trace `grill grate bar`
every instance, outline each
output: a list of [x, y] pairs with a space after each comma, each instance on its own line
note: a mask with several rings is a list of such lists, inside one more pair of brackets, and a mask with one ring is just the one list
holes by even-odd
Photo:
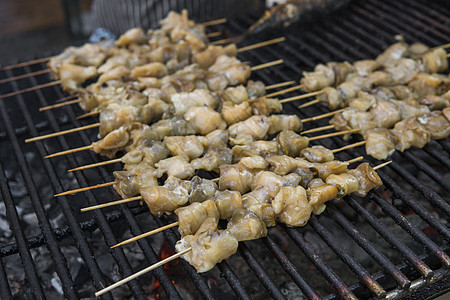
[[258, 261], [253, 254], [248, 248], [245, 242], [239, 243], [238, 251], [243, 258], [245, 260], [252, 270], [257, 276], [260, 281], [264, 286], [271, 296], [276, 299], [285, 299], [285, 297], [278, 288], [277, 286], [266, 272], [262, 266]]
[[391, 232], [375, 217], [371, 214], [365, 209], [352, 197], [347, 197], [346, 202], [362, 216], [385, 240], [400, 251], [410, 262], [425, 278], [429, 278], [433, 275], [433, 271], [422, 261], [420, 259], [417, 255], [402, 242]]
[[[423, 149], [434, 158], [441, 163], [448, 169], [450, 169], [450, 161], [449, 157], [442, 154], [443, 150], [443, 148], [439, 143], [434, 140], [430, 140], [430, 141]], [[439, 148], [439, 151], [435, 150]]]
[[333, 209], [327, 209], [328, 214], [344, 229], [346, 233], [350, 235], [358, 245], [362, 248], [379, 264], [383, 267], [385, 271], [389, 273], [397, 282], [400, 286], [405, 289], [409, 288], [411, 283], [409, 279], [390, 261], [381, 253], [377, 251], [373, 244], [362, 234], [341, 214], [332, 202], [329, 207]]
[[3, 263], [3, 262], [0, 258], [0, 295], [1, 299], [13, 299], [9, 285], [7, 277]]
[[[30, 197], [33, 208], [46, 241], [46, 246], [54, 259], [55, 265], [55, 269], [62, 283], [64, 293], [67, 298], [74, 299], [78, 298], [78, 296], [68, 269], [67, 263], [62, 253], [59, 245], [54, 235], [50, 224], [48, 220], [41, 200], [39, 196], [37, 188], [33, 179], [24, 154], [20, 145], [5, 107], [4, 101], [0, 101], [0, 109], [8, 134], [9, 140], [13, 149], [14, 154], [16, 158], [22, 175], [24, 179], [26, 189]], [[16, 98], [22, 111], [24, 111], [25, 107], [22, 95], [18, 95]], [[25, 119], [27, 123], [31, 122], [31, 117], [27, 114], [24, 115]], [[17, 84], [14, 82], [10, 82], [14, 90], [18, 92]], [[12, 77], [12, 73], [8, 70], [7, 74]]]
[[320, 224], [316, 216], [313, 214], [308, 222], [317, 234], [321, 236], [321, 237], [334, 252], [341, 258], [366, 286], [370, 290], [379, 297], [384, 297], [386, 292], [373, 278], [368, 271], [363, 268], [357, 261], [352, 258], [348, 252], [344, 248], [340, 247], [338, 242], [331, 232], [327, 230], [324, 226]]
[[283, 268], [289, 275], [306, 296], [310, 299], [314, 299], [319, 300], [321, 298], [302, 277], [296, 267], [274, 241], [269, 235], [265, 238], [262, 239], [265, 244], [271, 251], [277, 260]]
[[[33, 297], [38, 298], [44, 298], [42, 287], [39, 278], [33, 259], [25, 241], [25, 236], [11, 195], [8, 184], [2, 164], [0, 164], [0, 186], [2, 198], [5, 205], [7, 216], [10, 222], [10, 228], [14, 231], [14, 235], [18, 249], [20, 249], [20, 256], [28, 282], [30, 283], [30, 292]], [[6, 290], [10, 291], [8, 284]], [[2, 104], [0, 109], [4, 109]]]
[[229, 265], [226, 261], [223, 261], [217, 265], [218, 268], [225, 278], [230, 286], [231, 286], [234, 292], [238, 295], [240, 299], [244, 300], [250, 300], [251, 298], [250, 296], [245, 289], [245, 288], [242, 283], [233, 271]]
[[372, 193], [370, 197], [381, 207], [384, 213], [390, 215], [400, 226], [417, 240], [427, 247], [436, 257], [438, 257], [442, 264], [446, 267], [450, 267], [450, 259], [444, 251], [443, 251], [433, 242], [421, 231], [412, 225], [394, 206], [383, 199], [374, 193]]

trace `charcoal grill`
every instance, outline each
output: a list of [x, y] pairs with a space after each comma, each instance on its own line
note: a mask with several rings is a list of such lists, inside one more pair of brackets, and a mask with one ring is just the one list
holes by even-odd
[[[306, 298], [317, 299], [356, 298], [417, 299], [437, 296], [449, 291], [449, 238], [450, 144], [449, 138], [429, 143], [424, 149], [414, 149], [392, 155], [393, 163], [379, 171], [385, 186], [364, 199], [349, 197], [331, 203], [324, 214], [312, 217], [307, 226], [300, 228], [290, 228], [280, 225], [270, 229], [267, 237], [257, 241], [240, 243], [238, 253], [206, 274], [199, 274], [183, 260], [174, 265], [158, 269], [102, 297], [106, 299], [128, 297], [143, 299], [149, 297], [222, 299], [227, 298]], [[67, 169], [101, 160], [90, 151], [49, 160], [42, 159], [46, 155], [61, 150], [87, 145], [96, 140], [95, 129], [30, 144], [23, 143], [26, 138], [93, 123], [94, 119], [80, 121], [75, 118], [82, 112], [75, 105], [38, 114], [38, 108], [50, 104], [65, 95], [55, 86], [0, 100], [0, 185], [4, 208], [0, 209], [0, 295], [3, 300], [19, 295], [40, 298], [62, 295], [70, 299], [92, 297], [94, 292], [161, 259], [161, 249], [172, 249], [179, 236], [175, 229], [166, 230], [163, 234], [140, 240], [129, 247], [108, 249], [130, 235], [136, 235], [174, 221], [171, 217], [156, 218], [143, 206], [132, 204], [81, 214], [79, 208], [118, 199], [111, 189], [102, 189], [54, 199], [53, 194], [77, 187], [112, 181], [112, 171], [120, 167], [116, 165], [67, 174]], [[422, 42], [434, 47], [449, 42], [450, 26], [450, 9], [440, 1], [368, 0], [354, 2], [334, 16], [326, 17], [313, 24], [295, 25], [283, 32], [287, 42], [241, 54], [240, 59], [256, 64], [283, 58], [285, 65], [256, 72], [251, 77], [270, 84], [299, 78], [302, 70], [310, 70], [319, 62], [353, 60], [374, 57], [395, 40], [396, 34], [401, 34], [407, 42]], [[13, 81], [0, 86], [0, 93], [5, 94], [50, 81], [48, 74]], [[232, 36], [239, 34], [256, 19], [257, 15], [239, 14], [219, 29], [225, 29]], [[305, 117], [327, 112], [326, 108], [314, 106], [298, 111], [294, 104], [287, 104], [284, 111]], [[44, 63], [0, 72], [0, 79], [45, 69]], [[338, 155], [343, 161], [364, 154], [363, 149], [352, 149]], [[328, 147], [335, 148], [348, 144], [337, 137], [320, 142]], [[281, 35], [279, 31], [248, 39], [245, 43], [249, 44]], [[326, 126], [326, 119], [307, 126]], [[364, 156], [373, 165], [381, 163]]]

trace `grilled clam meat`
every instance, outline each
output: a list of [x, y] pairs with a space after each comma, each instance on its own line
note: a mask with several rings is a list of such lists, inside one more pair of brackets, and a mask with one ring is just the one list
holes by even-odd
[[301, 156], [311, 162], [316, 163], [322, 163], [335, 160], [334, 159], [334, 155], [332, 151], [322, 146], [318, 145], [319, 146], [314, 146], [306, 148], [301, 151]]
[[239, 163], [252, 172], [256, 172], [261, 171], [266, 169], [268, 165], [264, 158], [262, 156], [256, 155], [255, 156], [249, 157], [243, 157], [240, 161]]
[[354, 175], [347, 173], [341, 173], [343, 174], [335, 175], [337, 174], [332, 174], [326, 178], [326, 184], [332, 185], [338, 188], [338, 193], [337, 198], [341, 198], [346, 195], [357, 191], [359, 190], [359, 180]]
[[413, 146], [421, 148], [425, 146], [430, 140], [431, 135], [421, 123], [419, 123], [415, 117], [411, 117], [396, 123], [392, 132], [397, 138], [398, 142], [396, 145], [396, 150], [403, 151]]
[[[275, 197], [281, 187], [284, 185], [285, 181], [282, 176], [278, 175], [273, 172], [267, 171], [261, 171], [256, 174], [253, 179], [251, 186], [252, 192], [260, 188], [264, 188], [265, 192], [267, 192], [267, 197], [271, 198]], [[247, 194], [248, 195], [251, 193]]]
[[218, 94], [220, 94], [223, 102], [231, 101], [234, 104], [240, 104], [247, 101], [249, 97], [247, 90], [243, 85], [240, 85], [236, 87], [229, 87], [222, 92]]
[[305, 136], [300, 135], [291, 130], [282, 130], [277, 136], [277, 140], [279, 147], [283, 154], [293, 157], [299, 156], [302, 150], [308, 146], [309, 142], [309, 138]]
[[310, 217], [313, 207], [308, 201], [305, 189], [301, 186], [295, 187], [286, 186], [288, 187], [282, 187], [275, 197], [272, 201], [272, 206], [278, 220], [291, 227], [303, 226], [306, 224]]
[[180, 186], [174, 191], [173, 191], [166, 187], [162, 186], [148, 186], [150, 187], [141, 188], [140, 193], [144, 200], [148, 206], [152, 214], [157, 216], [161, 216], [166, 213], [171, 214], [174, 210], [188, 202], [189, 192], [188, 190]]
[[189, 162], [188, 158], [181, 156], [170, 157], [162, 160], [155, 164], [157, 171], [156, 173], [158, 178], [165, 174], [169, 176], [173, 176], [178, 178], [183, 179], [189, 178], [193, 176], [195, 172], [195, 170]]
[[214, 147], [209, 147], [205, 155], [199, 158], [192, 160], [191, 164], [194, 169], [202, 169], [208, 171], [213, 171], [219, 173], [219, 167], [224, 164], [232, 164], [232, 151], [228, 148], [224, 147], [220, 148], [212, 146]]
[[241, 195], [239, 192], [235, 191], [223, 190], [225, 191], [216, 191], [215, 195], [213, 199], [219, 213], [221, 219], [227, 219], [232, 217], [233, 212], [243, 207], [242, 202]]
[[119, 46], [126, 46], [132, 44], [132, 43], [143, 44], [148, 40], [148, 38], [144, 32], [142, 28], [133, 28], [131, 29], [130, 29], [120, 36], [117, 42], [118, 47]]
[[97, 71], [95, 67], [91, 66], [86, 67], [68, 63], [65, 63], [59, 67], [58, 74], [61, 81], [61, 84], [66, 91], [73, 93], [77, 92], [81, 87], [82, 84], [89, 79], [93, 78], [97, 76]]
[[249, 66], [243, 63], [234, 57], [230, 57], [226, 55], [222, 55], [217, 58], [215, 62], [208, 70], [209, 72], [218, 74], [223, 75], [228, 82], [228, 85], [235, 85], [244, 84], [250, 76], [251, 71]]
[[163, 64], [159, 62], [153, 62], [139, 66], [137, 66], [132, 70], [131, 74], [134, 78], [143, 77], [153, 77], [160, 78], [165, 76], [168, 75], [168, 71], [167, 67]]
[[375, 60], [371, 60], [367, 59], [368, 60], [362, 60], [354, 62], [353, 66], [359, 76], [366, 76], [370, 74], [378, 68], [378, 64]]
[[309, 197], [309, 203], [312, 207], [312, 212], [317, 215], [322, 213], [326, 207], [324, 203], [333, 199], [338, 195], [338, 189], [334, 185], [328, 184], [324, 184], [322, 185], [308, 188], [306, 192]]
[[219, 213], [214, 202], [210, 200], [208, 200], [201, 203], [195, 202], [185, 207], [178, 208], [173, 212], [177, 215], [179, 224], [178, 229], [182, 237], [188, 235], [192, 235], [196, 233], [206, 219], [211, 218], [219, 219]]
[[118, 171], [112, 172], [118, 183], [113, 186], [117, 193], [124, 198], [132, 197], [138, 195], [141, 188], [158, 185], [157, 179], [155, 175], [155, 169], [149, 164], [145, 162], [142, 162], [138, 164], [126, 164], [123, 171]]
[[281, 112], [282, 108], [282, 104], [280, 103], [278, 99], [272, 98], [261, 97], [251, 101], [251, 103], [252, 113], [256, 115], [264, 115], [268, 116], [273, 113], [277, 113]]
[[369, 130], [364, 134], [364, 138], [366, 142], [366, 153], [371, 156], [379, 160], [383, 160], [390, 156], [395, 150], [395, 146], [397, 143], [397, 137], [393, 134], [392, 134], [390, 130], [383, 128], [376, 128]]
[[398, 60], [399, 60], [407, 54], [409, 48], [407, 44], [402, 42], [399, 42], [394, 44], [390, 46], [381, 53], [376, 59], [377, 64], [381, 66], [386, 67], [392, 66], [396, 64]]
[[304, 187], [307, 187], [308, 183], [314, 178], [314, 173], [308, 168], [306, 168], [300, 167], [296, 169], [295, 172], [297, 174], [301, 177], [299, 184]]
[[237, 251], [238, 245], [238, 240], [227, 230], [218, 230], [217, 228], [218, 220], [214, 218], [208, 218], [203, 223], [195, 235], [189, 235], [184, 237], [176, 243], [175, 247], [177, 252], [181, 252], [191, 247], [192, 250], [183, 255], [182, 258], [189, 262], [200, 273], [208, 271], [221, 261], [228, 258]]
[[226, 147], [228, 144], [229, 135], [227, 130], [222, 130], [218, 129], [213, 131], [206, 135], [206, 138], [208, 142], [208, 146], [211, 147], [216, 147], [220, 148], [222, 147]]
[[399, 101], [395, 100], [391, 100], [398, 108], [400, 112], [402, 120], [412, 116], [419, 116], [430, 112], [429, 108], [425, 105], [421, 105], [416, 101], [412, 99], [406, 99], [408, 100]]
[[171, 101], [174, 107], [175, 114], [180, 115], [185, 114], [190, 108], [195, 107], [199, 107], [206, 106], [211, 108], [216, 109], [219, 103], [216, 97], [211, 94], [208, 90], [201, 89], [197, 89], [192, 92], [184, 92], [175, 94], [171, 96]]
[[227, 225], [227, 230], [239, 241], [244, 241], [257, 239], [263, 237], [267, 235], [267, 229], [265, 223], [254, 213], [245, 209], [237, 209], [233, 214], [230, 220]]
[[396, 66], [390, 66], [385, 69], [387, 73], [391, 74], [391, 79], [393, 83], [398, 84], [405, 84], [411, 81], [417, 74], [420, 70], [419, 65], [415, 60], [407, 58], [402, 58], [397, 61]]
[[357, 96], [358, 92], [363, 91], [369, 91], [374, 83], [373, 79], [369, 80], [365, 77], [361, 76], [356, 76], [344, 82], [337, 87], [337, 89], [340, 94], [345, 101], [346, 101]]
[[321, 101], [328, 103], [329, 109], [334, 110], [338, 108], [343, 107], [345, 102], [341, 94], [338, 89], [330, 87], [325, 87], [320, 95], [316, 97]]
[[348, 164], [347, 162], [335, 161], [329, 161], [324, 163], [314, 164], [315, 165], [311, 167], [311, 170], [317, 173], [317, 177], [321, 178], [322, 180], [326, 180], [327, 177], [332, 174], [339, 174], [347, 172], [347, 168]]
[[279, 114], [281, 115], [272, 115], [269, 117], [270, 127], [267, 133], [270, 134], [275, 134], [283, 130], [290, 130], [298, 132], [302, 130], [303, 126], [301, 121], [299, 117], [295, 115], [285, 115]]
[[222, 129], [222, 130], [226, 128], [226, 122], [222, 119], [221, 114], [206, 106], [196, 106], [198, 107], [193, 107], [188, 110], [184, 115], [185, 120], [191, 123], [192, 127], [194, 128], [196, 132], [200, 134], [205, 135], [213, 131], [218, 129]]
[[259, 81], [248, 80], [246, 89], [248, 94], [248, 98], [251, 99], [253, 99], [264, 96], [265, 94], [265, 86], [263, 82]]
[[355, 194], [364, 198], [370, 190], [374, 188], [382, 185], [382, 182], [378, 174], [371, 167], [368, 163], [360, 163], [356, 169], [349, 170], [349, 174], [354, 176], [359, 179], [359, 189]]
[[[399, 121], [401, 120], [401, 113], [397, 106], [393, 102], [380, 100], [375, 106], [375, 107], [370, 110], [370, 112], [373, 116], [377, 125], [376, 127], [389, 128], [393, 126]], [[370, 129], [369, 127], [364, 129]], [[358, 128], [357, 126], [353, 128]]]
[[310, 189], [324, 185], [326, 183], [320, 178], [313, 178], [312, 181], [311, 179], [307, 185], [308, 188]]
[[448, 62], [447, 53], [445, 49], [441, 48], [438, 48], [424, 53], [421, 59], [423, 63], [424, 69], [425, 72], [430, 73], [445, 72], [448, 68]]
[[100, 137], [103, 137], [114, 130], [119, 128], [125, 125], [129, 126], [133, 124], [133, 122], [150, 123], [151, 119], [149, 120], [141, 120], [142, 107], [137, 106], [125, 105], [121, 105], [117, 103], [110, 103], [106, 108], [102, 109], [99, 119], [100, 123], [99, 133]]
[[301, 176], [296, 173], [291, 173], [284, 176], [283, 177], [284, 182], [284, 186], [290, 186], [294, 187], [299, 186], [301, 181], [302, 181], [302, 176]]
[[377, 101], [377, 99], [375, 96], [365, 92], [359, 92], [356, 98], [350, 99], [348, 102], [348, 106], [356, 109], [360, 111], [367, 111], [376, 105]]
[[[420, 104], [428, 106], [430, 110], [440, 110], [450, 106], [450, 92], [448, 92], [443, 96], [430, 95], [422, 98], [418, 101], [419, 103]], [[448, 98], [446, 98], [446, 95], [448, 95]]]
[[242, 164], [236, 163], [238, 164], [226, 165], [220, 165], [220, 174], [219, 187], [221, 191], [227, 189], [240, 192], [241, 194], [245, 193], [250, 190], [250, 186], [253, 178], [253, 174], [246, 168]]
[[[349, 108], [341, 113], [337, 114], [330, 120], [330, 124], [333, 124], [337, 130], [347, 130], [356, 128], [360, 129], [362, 133], [370, 129], [378, 127], [378, 123], [382, 122], [376, 120], [374, 114], [370, 112], [359, 111], [353, 108]], [[379, 117], [386, 122], [388, 121], [382, 116]], [[378, 108], [377, 112], [382, 112], [382, 110]]]
[[191, 135], [189, 136], [170, 136], [164, 138], [164, 143], [166, 144], [167, 148], [172, 156], [176, 156], [179, 155], [188, 157], [191, 160], [200, 157], [203, 153], [208, 144], [207, 138], [202, 136], [197, 136]]
[[201, 178], [198, 176], [194, 176], [191, 181], [192, 183], [192, 187], [189, 199], [190, 203], [199, 202], [203, 202], [208, 199], [211, 199], [215, 194], [218, 188], [216, 183], [210, 180]]
[[148, 140], [163, 140], [164, 137], [169, 136], [178, 136], [193, 135], [197, 133], [194, 129], [191, 123], [182, 118], [178, 116], [168, 119], [161, 120], [151, 125], [145, 132], [145, 138]]
[[248, 102], [243, 102], [240, 104], [232, 104], [231, 100], [226, 102], [224, 102], [222, 107], [221, 114], [222, 117], [228, 125], [231, 125], [245, 120], [249, 118], [252, 114], [252, 109], [249, 104]]
[[303, 72], [303, 76], [300, 81], [300, 84], [304, 86], [305, 91], [310, 92], [321, 90], [326, 87], [333, 85], [335, 82], [335, 76], [334, 71], [330, 68], [322, 64], [317, 64], [313, 72]]
[[446, 119], [450, 122], [450, 108], [446, 108], [442, 110], [442, 112]]
[[230, 141], [231, 145], [245, 145], [250, 143], [255, 140], [260, 140], [265, 138], [270, 126], [269, 118], [265, 116], [252, 116], [246, 120], [234, 124], [229, 127]]
[[166, 146], [163, 142], [157, 141], [151, 141], [142, 147], [139, 147], [131, 151], [127, 152], [121, 159], [123, 163], [128, 164], [137, 164], [143, 160], [144, 160], [152, 166], [156, 163], [163, 159], [167, 158], [169, 156], [169, 152]]
[[412, 81], [408, 83], [408, 87], [412, 90], [416, 92], [419, 98], [422, 98], [426, 96], [433, 95], [441, 95], [445, 93], [449, 90], [450, 86], [450, 79], [448, 76], [437, 74], [419, 73]]
[[417, 117], [418, 122], [424, 126], [427, 131], [431, 134], [431, 138], [436, 139], [442, 139], [450, 135], [450, 123], [448, 119], [444, 115], [441, 111], [434, 111], [429, 113], [421, 115], [422, 116]]
[[258, 140], [253, 142], [248, 145], [251, 148], [256, 150], [263, 156], [265, 156], [269, 154], [278, 154], [279, 150], [279, 146], [276, 140], [267, 141], [265, 140]]
[[270, 170], [276, 174], [281, 175], [285, 175], [293, 171], [300, 166], [297, 160], [289, 156], [285, 155], [272, 155], [268, 157], [267, 156], [266, 160], [269, 166], [269, 170]]
[[421, 43], [414, 43], [410, 45], [408, 51], [408, 55], [413, 58], [415, 58], [421, 56], [429, 50], [429, 47]]
[[115, 157], [116, 153], [123, 150], [129, 142], [130, 136], [126, 127], [121, 127], [115, 130], [114, 130], [108, 134], [102, 139], [96, 142], [92, 142], [93, 151], [98, 154], [106, 156], [111, 159]]
[[220, 46], [210, 45], [204, 50], [195, 54], [192, 59], [193, 62], [198, 64], [203, 69], [207, 69], [214, 64], [217, 58], [222, 55], [236, 56], [236, 44], [230, 44], [224, 47]]
[[243, 201], [244, 208], [254, 213], [265, 223], [267, 227], [274, 226], [275, 224], [275, 214], [270, 202], [270, 197], [271, 199], [270, 193], [266, 187], [260, 186], [253, 190], [249, 193], [245, 194], [245, 201]]

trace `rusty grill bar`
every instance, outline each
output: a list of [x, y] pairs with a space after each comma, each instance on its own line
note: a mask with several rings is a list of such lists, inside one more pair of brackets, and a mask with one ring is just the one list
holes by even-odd
[[[270, 230], [268, 236], [261, 241], [243, 242], [234, 257], [217, 265], [214, 271], [219, 275], [199, 274], [183, 259], [177, 267], [196, 290], [194, 295], [209, 299], [225, 298], [211, 283], [211, 278], [228, 287], [234, 297], [248, 300], [256, 296], [255, 291], [246, 283], [249, 276], [271, 297], [281, 299], [286, 297], [273, 269], [283, 274], [309, 299], [401, 298], [418, 292], [420, 297], [431, 296], [450, 288], [448, 272], [450, 263], [448, 242], [450, 237], [447, 221], [450, 214], [449, 193], [450, 142], [448, 138], [440, 141], [433, 141], [423, 149], [412, 149], [404, 153], [394, 153], [392, 164], [378, 171], [386, 187], [383, 193], [372, 192], [366, 199], [346, 197], [341, 201], [333, 201], [322, 216], [312, 216], [307, 226], [300, 228], [290, 228], [280, 225]], [[137, 248], [142, 257], [141, 265], [137, 264], [124, 248], [105, 250], [122, 239], [125, 227], [132, 236], [147, 231], [148, 223], [143, 224], [143, 218], [150, 220], [152, 228], [166, 225], [172, 221], [171, 217], [156, 218], [146, 208], [138, 205], [120, 205], [114, 208], [79, 214], [79, 207], [107, 202], [117, 197], [110, 188], [54, 199], [52, 195], [72, 187], [85, 186], [112, 180], [112, 170], [117, 169], [118, 164], [67, 175], [65, 171], [83, 164], [98, 161], [99, 157], [90, 151], [47, 161], [43, 157], [58, 150], [87, 145], [96, 140], [95, 129], [30, 144], [23, 143], [25, 138], [84, 125], [95, 119], [76, 120], [82, 110], [73, 106], [38, 114], [38, 107], [47, 105], [64, 96], [59, 87], [50, 87], [27, 94], [0, 100], [0, 156], [0, 187], [8, 224], [11, 230], [8, 242], [2, 242], [0, 248], [0, 294], [2, 299], [13, 298], [12, 279], [5, 268], [12, 257], [19, 256], [25, 274], [27, 290], [33, 297], [44, 298], [48, 292], [32, 251], [44, 249], [50, 253], [52, 269], [60, 282], [64, 296], [69, 299], [83, 298], [69, 267], [70, 257], [61, 251], [62, 245], [70, 244], [76, 248], [76, 257], [88, 271], [88, 291], [95, 291], [110, 283], [111, 277], [100, 267], [101, 255], [108, 255], [122, 278], [160, 259], [151, 237], [137, 241]], [[394, 41], [395, 34], [402, 34], [408, 42], [421, 41], [433, 47], [447, 42], [450, 35], [450, 9], [438, 1], [407, 1], [369, 0], [354, 2], [338, 14], [311, 25], [295, 25], [285, 31], [286, 43], [240, 54], [241, 59], [256, 64], [280, 58], [285, 60], [285, 65], [256, 72], [251, 76], [268, 84], [300, 78], [301, 71], [312, 69], [315, 64], [332, 60], [355, 60], [373, 57]], [[147, 299], [146, 281], [157, 280], [169, 299], [182, 299], [183, 295], [167, 269], [160, 267], [143, 277], [128, 283], [129, 293], [137, 299]], [[48, 73], [0, 84], [0, 94], [5, 94], [50, 81]], [[255, 21], [256, 15], [239, 15], [222, 27], [234, 37]], [[26, 203], [39, 225], [32, 234], [28, 234], [17, 207], [18, 203]], [[288, 102], [283, 110], [304, 117], [327, 112], [322, 106], [313, 106], [299, 111], [294, 104]], [[15, 70], [0, 71], [0, 80], [45, 69], [44, 63]], [[367, 263], [352, 255], [350, 245], [360, 248], [374, 264], [374, 271], [367, 269]], [[180, 236], [175, 228], [164, 231], [164, 239], [172, 248]], [[364, 155], [364, 149], [351, 149], [337, 155], [342, 160]], [[338, 136], [322, 142], [327, 147], [336, 148], [348, 144]], [[63, 214], [66, 220], [57, 224], [50, 222], [53, 209]], [[16, 181], [25, 185], [25, 195], [18, 195], [14, 188]], [[332, 261], [311, 238], [327, 247], [333, 255]], [[271, 37], [267, 34], [245, 41], [249, 44]], [[90, 236], [99, 231], [103, 239], [97, 242]], [[244, 265], [248, 274], [243, 274], [236, 266], [238, 262]], [[307, 263], [301, 264], [292, 251], [299, 253]], [[321, 120], [307, 127], [326, 125], [326, 120]], [[328, 286], [328, 292], [317, 290], [318, 285]], [[310, 278], [308, 267], [320, 277]], [[366, 156], [366, 160], [374, 165], [380, 163]], [[107, 293], [102, 298], [112, 300], [113, 294]], [[412, 221], [411, 215], [420, 221], [421, 227]], [[265, 260], [271, 255], [272, 265]], [[288, 240], [287, 247], [281, 238]], [[106, 254], [98, 254], [101, 248]], [[267, 253], [262, 255], [258, 248]]]

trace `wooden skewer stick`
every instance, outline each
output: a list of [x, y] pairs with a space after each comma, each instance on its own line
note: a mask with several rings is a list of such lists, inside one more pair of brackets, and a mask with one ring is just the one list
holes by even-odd
[[227, 18], [220, 18], [222, 19], [218, 19], [204, 22], [201, 24], [206, 27], [209, 26], [211, 26], [225, 23], [227, 22]]
[[223, 39], [215, 41], [210, 42], [209, 44], [214, 45], [218, 45], [225, 44], [232, 41], [232, 39], [230, 38], [225, 38], [227, 39]]
[[291, 87], [280, 91], [265, 95], [265, 97], [272, 97], [280, 95], [291, 92], [292, 91], [300, 89], [304, 86], [302, 85], [296, 85], [298, 86]]
[[116, 158], [118, 159], [114, 159], [106, 161], [96, 163], [83, 166], [75, 168], [68, 170], [68, 172], [72, 172], [76, 171], [83, 170], [96, 167], [102, 166], [119, 162], [123, 161], [120, 159], [122, 158]]
[[87, 113], [86, 113], [75, 118], [77, 119], [81, 119], [92, 116], [96, 116], [96, 115], [100, 114], [100, 111], [95, 111]]
[[446, 56], [448, 59], [450, 57], [450, 53], [449, 52]]
[[354, 133], [360, 131], [360, 130], [358, 127], [357, 129], [353, 129], [349, 130], [336, 132], [328, 134], [318, 136], [310, 137], [309, 139], [310, 141], [315, 140], [331, 137], [348, 134], [349, 133]]
[[71, 100], [64, 102], [59, 103], [39, 108], [39, 110], [40, 112], [57, 108], [74, 104], [79, 103], [83, 101], [83, 99], [79, 98], [77, 99]]
[[251, 45], [247, 46], [237, 49], [237, 53], [238, 53], [251, 50], [262, 47], [278, 43], [283, 42], [287, 39], [284, 37], [280, 37], [278, 38], [277, 38], [269, 40]]
[[66, 97], [64, 97], [54, 102], [56, 103], [61, 103], [74, 98], [79, 97], [79, 95], [77, 94], [72, 94], [74, 95], [70, 95]]
[[345, 108], [343, 109], [338, 110], [328, 113], [327, 113], [313, 117], [308, 118], [300, 120], [303, 122], [301, 123], [303, 123], [317, 120], [331, 116], [332, 116], [341, 112], [345, 110]]
[[215, 182], [219, 182], [220, 180], [220, 178], [213, 178], [215, 179], [211, 179], [211, 181]]
[[151, 235], [158, 233], [165, 230], [179, 225], [179, 222], [177, 221], [172, 223], [153, 230], [134, 237], [126, 240], [115, 245], [110, 248], [113, 248], [118, 247], [132, 242]]
[[359, 142], [352, 144], [336, 149], [332, 150], [333, 153], [339, 152], [345, 150], [360, 146], [364, 145], [367, 142], [365, 141], [361, 141], [363, 142]]
[[276, 84], [270, 85], [265, 87], [265, 90], [268, 90], [277, 88], [286, 86], [294, 84], [297, 81], [285, 81], [287, 82], [283, 82]]
[[39, 85], [34, 86], [32, 87], [17, 91], [6, 94], [0, 95], [0, 99], [2, 99], [25, 93], [28, 92], [44, 88], [49, 87], [60, 84], [61, 82], [60, 80], [56, 80], [51, 82]]
[[95, 293], [95, 296], [98, 297], [111, 290], [140, 276], [150, 271], [171, 261], [176, 259], [192, 250], [192, 248], [190, 247], [186, 249], [169, 257], [142, 270], [113, 284], [108, 287], [101, 290]]
[[92, 186], [82, 188], [71, 190], [62, 193], [56, 194], [55, 193], [54, 197], [62, 196], [71, 194], [75, 194], [81, 192], [89, 190], [96, 189], [104, 187], [106, 187], [119, 183], [118, 181], [112, 181], [114, 182], [109, 182]]
[[304, 108], [315, 104], [320, 102], [320, 100], [319, 99], [315, 99], [315, 100], [310, 101], [303, 104], [297, 107], [300, 108]]
[[360, 156], [358, 157], [347, 161], [348, 165], [349, 164], [363, 160], [365, 158], [362, 156]]
[[323, 93], [323, 91], [315, 91], [317, 92], [313, 92], [296, 96], [284, 99], [280, 101], [280, 103], [284, 103], [302, 99], [307, 98], [318, 95]]
[[89, 125], [83, 126], [76, 128], [71, 129], [50, 134], [45, 135], [32, 138], [28, 139], [25, 140], [26, 143], [32, 142], [49, 138], [67, 134], [84, 130], [99, 127], [100, 125], [100, 123], [95, 123]]
[[223, 34], [222, 33], [221, 31], [220, 31], [216, 31], [218, 32], [213, 32], [206, 34], [206, 37], [210, 38], [217, 37]]
[[310, 133], [318, 132], [330, 129], [334, 129], [334, 125], [326, 125], [328, 126], [324, 126], [315, 128], [301, 132], [301, 134], [305, 134]]
[[52, 72], [51, 71], [50, 69], [46, 69], [42, 70], [25, 74], [12, 77], [7, 78], [2, 80], [0, 80], [0, 84], [26, 78], [40, 75], [48, 73]]
[[388, 162], [383, 163], [377, 166], [373, 167], [373, 170], [377, 170], [385, 166], [390, 164], [391, 162], [392, 164], [392, 161], [388, 161]]
[[127, 203], [142, 199], [142, 196], [135, 196], [137, 197], [133, 197], [119, 200], [102, 204], [97, 205], [84, 208], [83, 208], [79, 211], [84, 212], [94, 210], [116, 205], [121, 204]]
[[4, 67], [3, 70], [8, 70], [21, 67], [27, 66], [40, 63], [43, 62], [45, 62], [53, 58], [53, 56], [51, 57], [47, 57], [34, 60], [20, 63], [17, 64]]
[[448, 44], [445, 44], [431, 48], [427, 51], [427, 52], [438, 49], [443, 48], [443, 49], [448, 48], [450, 47], [450, 43], [446, 43]]
[[280, 64], [282, 64], [284, 62], [283, 59], [279, 59], [274, 61], [262, 64], [251, 67], [251, 71], [254, 71], [262, 69], [273, 66]]
[[91, 145], [87, 145], [89, 146], [85, 146], [77, 148], [67, 150], [59, 152], [45, 156], [44, 158], [50, 158], [64, 155], [74, 153], [83, 151], [92, 149], [94, 147]]

